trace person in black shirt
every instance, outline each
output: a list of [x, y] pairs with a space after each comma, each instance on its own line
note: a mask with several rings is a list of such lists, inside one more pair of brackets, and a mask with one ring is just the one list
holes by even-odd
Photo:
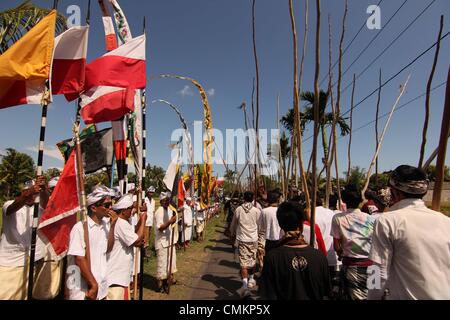
[[267, 254], [262, 274], [260, 289], [260, 294], [263, 299], [274, 300], [322, 300], [328, 298], [331, 291], [331, 287], [327, 259], [320, 251], [308, 245], [303, 238], [302, 234], [303, 228], [303, 222], [307, 219], [304, 210], [300, 204], [293, 202], [284, 202], [279, 207], [277, 211], [277, 219], [285, 234], [278, 247], [273, 249]]

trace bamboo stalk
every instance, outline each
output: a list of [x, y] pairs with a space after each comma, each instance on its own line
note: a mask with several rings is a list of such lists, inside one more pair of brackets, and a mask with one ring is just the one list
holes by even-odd
[[319, 108], [320, 98], [319, 96], [320, 92], [319, 87], [320, 65], [320, 31], [321, 13], [321, 9], [320, 0], [316, 0], [316, 28], [315, 61], [314, 93], [314, 136], [312, 156], [312, 200], [310, 218], [310, 245], [314, 248], [315, 240], [315, 210], [317, 198], [317, 148], [319, 129]]
[[279, 169], [279, 180], [281, 181], [282, 191], [284, 199], [286, 199], [286, 193], [284, 177], [284, 166], [282, 157], [281, 146], [281, 140], [279, 120], [280, 98], [278, 93], [277, 98], [277, 123], [278, 137], [278, 141], [279, 149], [278, 147]]
[[[348, 10], [348, 1], [346, 0], [345, 5], [345, 9], [343, 19], [342, 28], [339, 46], [338, 81], [337, 93], [336, 110], [336, 119], [340, 116], [341, 112], [340, 103], [341, 99], [342, 77], [342, 63], [343, 49], [342, 49], [345, 36], [345, 30], [346, 32], [345, 23]], [[339, 201], [338, 203], [338, 207], [341, 211], [341, 197], [339, 175], [338, 153], [337, 142], [336, 127], [335, 125], [333, 136], [334, 136], [333, 141], [335, 147], [334, 152], [335, 169], [337, 186], [338, 197]]]
[[[255, 6], [256, 0], [253, 0], [252, 7], [252, 28], [253, 48], [255, 64], [256, 80], [256, 116], [255, 120], [256, 140], [256, 154], [257, 156], [255, 160], [259, 159], [259, 66], [257, 53], [256, 46], [256, 39], [255, 16]], [[258, 178], [257, 165], [255, 164], [254, 174], [255, 176], [255, 206], [256, 202], [258, 187]]]
[[[379, 111], [381, 99], [382, 80], [382, 76], [381, 69], [380, 67], [379, 74], [379, 85], [377, 102], [375, 120], [375, 132], [376, 148], [377, 150], [379, 143], [379, 138], [378, 125]], [[377, 188], [378, 186], [378, 172], [379, 174], [378, 167], [378, 157], [377, 157], [375, 166], [376, 182]]]
[[328, 32], [329, 38], [328, 36], [329, 57], [328, 55], [329, 61], [328, 76], [329, 80], [328, 85], [328, 93], [330, 96], [331, 101], [330, 102], [333, 116], [332, 127], [330, 134], [330, 137], [328, 145], [331, 146], [330, 152], [328, 154], [325, 160], [326, 162], [326, 181], [325, 200], [324, 207], [329, 208], [329, 203], [330, 195], [332, 187], [331, 180], [331, 166], [333, 162], [333, 158], [334, 150], [335, 146], [333, 137], [335, 133], [336, 120], [336, 116], [334, 107], [334, 103], [332, 87], [332, 47], [331, 24], [331, 17], [332, 16], [328, 15]]
[[422, 138], [422, 142], [420, 151], [420, 155], [418, 167], [422, 167], [424, 159], [425, 148], [427, 141], [427, 134], [429, 123], [430, 109], [430, 105], [431, 87], [435, 72], [440, 50], [441, 39], [443, 28], [444, 21], [444, 17], [445, 16], [441, 15], [440, 20], [440, 27], [439, 31], [435, 54], [432, 67], [428, 81], [426, 89], [425, 112], [425, 116], [423, 128]]
[[370, 180], [371, 173], [374, 166], [379, 153], [380, 152], [383, 141], [393, 115], [399, 103], [401, 98], [406, 90], [407, 85], [409, 81], [411, 75], [408, 75], [408, 77], [406, 81], [401, 87], [400, 93], [395, 102], [390, 113], [381, 135], [378, 147], [374, 155], [368, 170], [364, 187], [362, 191], [362, 197], [364, 201], [366, 200], [365, 196], [365, 192], [367, 191]]
[[349, 181], [351, 169], [351, 149], [353, 130], [353, 118], [354, 100], [354, 96], [356, 81], [356, 76], [354, 73], [353, 77], [352, 90], [351, 102], [350, 117], [350, 131], [349, 138], [347, 155], [348, 157], [348, 162], [347, 177], [346, 179], [348, 184]]
[[445, 162], [447, 147], [447, 142], [448, 136], [450, 132], [450, 69], [449, 67], [447, 82], [445, 102], [442, 121], [440, 137], [437, 160], [436, 167], [436, 179], [434, 188], [433, 193], [432, 206], [432, 210], [439, 211], [440, 209], [442, 188], [444, 180], [444, 176]]
[[[299, 126], [298, 139], [297, 143], [298, 145], [298, 154], [300, 171], [302, 186], [302, 190], [305, 196], [306, 206], [307, 211], [310, 211], [310, 195], [307, 180], [306, 174], [304, 168], [303, 156], [302, 134]], [[304, 34], [302, 54], [300, 65], [300, 71], [298, 91], [298, 96], [302, 90], [303, 78], [303, 72], [305, 57], [306, 57], [308, 28], [309, 28], [308, 21], [309, 10], [308, 5], [308, 0], [305, 0], [305, 13]], [[299, 111], [298, 123], [300, 124], [301, 119], [300, 118], [300, 113]]]

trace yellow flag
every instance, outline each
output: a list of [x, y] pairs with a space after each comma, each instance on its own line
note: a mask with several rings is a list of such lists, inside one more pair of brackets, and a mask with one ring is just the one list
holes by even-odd
[[0, 56], [0, 79], [9, 80], [26, 80], [49, 79], [54, 47], [55, 27], [57, 14], [56, 9], [52, 11]]

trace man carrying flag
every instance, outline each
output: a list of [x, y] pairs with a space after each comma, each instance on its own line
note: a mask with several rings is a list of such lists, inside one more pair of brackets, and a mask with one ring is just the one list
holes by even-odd
[[[168, 281], [177, 270], [176, 263], [176, 251], [173, 247], [178, 240], [178, 233], [176, 229], [177, 215], [169, 206], [170, 204], [171, 192], [162, 192], [160, 196], [160, 203], [161, 205], [155, 213], [155, 246], [157, 254], [157, 271], [156, 276], [159, 291], [168, 293], [169, 287]], [[170, 257], [170, 252], [173, 255]]]
[[107, 271], [107, 260], [106, 255], [113, 247], [112, 235], [114, 228], [109, 226], [105, 218], [109, 216], [111, 225], [115, 224], [118, 218], [114, 211], [110, 209], [112, 202], [111, 198], [116, 194], [112, 190], [104, 186], [97, 186], [87, 198], [88, 216], [88, 237], [89, 245], [87, 248], [84, 238], [84, 234], [83, 225], [81, 221], [74, 226], [70, 234], [70, 241], [68, 253], [68, 267], [66, 273], [68, 277], [67, 283], [68, 295], [67, 299], [74, 300], [104, 300], [107, 296], [108, 292]]
[[[0, 300], [22, 300], [27, 298], [27, 274], [24, 269], [29, 262], [28, 254], [31, 241], [31, 231], [33, 216], [33, 207], [36, 197], [40, 196], [40, 214], [47, 205], [48, 195], [46, 187], [45, 178], [41, 176], [34, 181], [26, 183], [20, 195], [14, 200], [8, 201], [4, 204], [2, 212], [3, 216], [3, 233], [0, 242]], [[45, 252], [45, 245], [39, 236], [37, 239], [35, 261], [36, 265], [35, 272], [39, 273], [42, 269]], [[48, 283], [43, 283], [36, 281], [34, 285], [34, 291], [40, 286], [48, 286]]]

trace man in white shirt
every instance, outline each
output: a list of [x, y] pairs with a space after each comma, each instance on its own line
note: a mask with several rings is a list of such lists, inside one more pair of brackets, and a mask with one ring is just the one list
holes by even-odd
[[183, 208], [184, 208], [183, 214], [184, 218], [184, 238], [185, 244], [184, 242], [185, 247], [189, 247], [189, 245], [192, 235], [193, 216], [191, 207], [192, 205], [192, 198], [188, 197], [187, 197]]
[[237, 208], [230, 228], [231, 237], [236, 239], [239, 255], [239, 260], [241, 268], [241, 273], [243, 284], [243, 289], [245, 290], [253, 288], [256, 284], [254, 277], [257, 255], [259, 237], [262, 233], [260, 228], [261, 222], [261, 211], [253, 206], [254, 196], [252, 192], [248, 191], [244, 193], [244, 204]]
[[168, 192], [162, 192], [160, 195], [160, 206], [155, 213], [155, 247], [157, 255], [157, 271], [156, 275], [158, 288], [159, 291], [168, 293], [169, 283], [173, 278], [173, 274], [177, 272], [176, 261], [176, 254], [175, 245], [178, 240], [177, 216], [176, 213], [169, 208], [171, 194]]
[[195, 228], [197, 241], [202, 242], [204, 238], [205, 218], [206, 213], [206, 209], [202, 209], [199, 201], [195, 201]]
[[146, 228], [145, 233], [145, 238], [144, 242], [145, 248], [145, 253], [146, 257], [151, 257], [151, 253], [149, 252], [151, 231], [153, 226], [155, 209], [155, 201], [153, 198], [154, 194], [156, 190], [155, 187], [151, 186], [147, 189], [146, 197], [145, 198], [145, 202], [147, 209], [147, 219], [145, 225]]
[[335, 214], [333, 211], [323, 206], [325, 196], [320, 192], [317, 199], [317, 206], [315, 212], [315, 223], [320, 227], [327, 252], [327, 259], [330, 270], [330, 275], [332, 279], [338, 262], [337, 255], [334, 249], [333, 242], [333, 238], [331, 234], [332, 221]]
[[[2, 212], [3, 216], [3, 233], [0, 242], [0, 300], [22, 300], [27, 299], [29, 257], [34, 209], [34, 204], [36, 197], [40, 196], [39, 216], [41, 215], [48, 201], [48, 193], [44, 177], [38, 177], [35, 182], [31, 181], [26, 183], [22, 192], [15, 200], [8, 201], [4, 204]], [[44, 244], [38, 233], [36, 240], [35, 263], [35, 280], [37, 274], [42, 266], [44, 256], [46, 252]], [[48, 286], [48, 284], [35, 282], [33, 291], [36, 291], [38, 286]]]
[[272, 249], [276, 247], [279, 241], [282, 237], [282, 231], [278, 223], [277, 215], [277, 211], [279, 203], [279, 199], [280, 195], [274, 191], [269, 191], [267, 195], [267, 199], [269, 206], [262, 210], [261, 225], [261, 230], [263, 234], [264, 241], [263, 246], [264, 244], [265, 254], [266, 254]]
[[[85, 235], [82, 221], [78, 222], [73, 228], [70, 234], [70, 240], [68, 252], [68, 267], [66, 272], [67, 278], [68, 299], [73, 300], [102, 300], [106, 298], [108, 293], [107, 270], [107, 261], [106, 254], [111, 250], [114, 243], [112, 236], [109, 236], [109, 231], [113, 235], [114, 228], [109, 228], [109, 224], [114, 225], [118, 217], [110, 208], [112, 204], [111, 198], [115, 193], [110, 189], [104, 186], [96, 186], [93, 191], [87, 198], [88, 213], [87, 222], [88, 239], [89, 243], [88, 252], [86, 252], [86, 248]], [[110, 222], [107, 221], [106, 217], [110, 217]]]
[[134, 267], [133, 258], [133, 247], [141, 247], [144, 237], [145, 223], [147, 216], [145, 211], [140, 217], [137, 227], [137, 233], [130, 223], [131, 214], [134, 206], [133, 195], [127, 194], [121, 198], [118, 202], [113, 205], [112, 209], [117, 212], [118, 218], [116, 223], [112, 223], [109, 235], [114, 237], [114, 244], [111, 251], [107, 255], [107, 267], [108, 295], [108, 300], [129, 300], [129, 286]]
[[450, 219], [441, 213], [428, 209], [422, 199], [427, 192], [429, 183], [426, 173], [421, 169], [405, 165], [401, 165], [392, 172], [389, 183], [391, 191], [391, 205], [388, 211], [378, 218], [374, 228], [370, 258], [381, 271], [381, 286], [377, 288], [370, 288], [369, 299], [381, 299], [385, 289], [389, 290], [390, 299], [403, 300], [409, 299], [430, 300], [439, 299], [450, 300]]

